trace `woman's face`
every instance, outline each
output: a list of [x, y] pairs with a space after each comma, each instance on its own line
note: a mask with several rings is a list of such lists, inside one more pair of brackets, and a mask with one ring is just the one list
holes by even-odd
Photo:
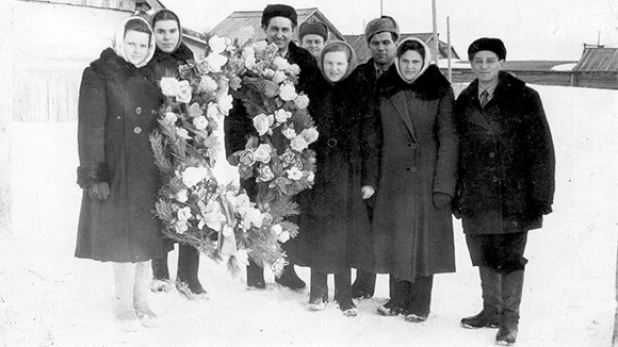
[[180, 32], [178, 24], [175, 20], [161, 20], [156, 22], [154, 26], [154, 32], [156, 44], [163, 52], [170, 53], [174, 51], [178, 44], [180, 37]]
[[404, 79], [409, 81], [414, 79], [417, 77], [423, 66], [423, 59], [419, 52], [412, 50], [408, 50], [399, 57], [399, 69]]
[[132, 30], [128, 30], [125, 34], [123, 42], [123, 49], [126, 57], [129, 62], [134, 65], [137, 65], [141, 63], [145, 60], [149, 50], [150, 36], [149, 34]]
[[347, 57], [345, 53], [341, 51], [327, 52], [324, 57], [323, 66], [325, 75], [330, 82], [336, 82], [342, 79], [346, 72], [348, 67]]

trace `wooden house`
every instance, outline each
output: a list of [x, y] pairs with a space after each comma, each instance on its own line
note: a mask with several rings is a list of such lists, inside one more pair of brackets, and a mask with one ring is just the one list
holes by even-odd
[[582, 56], [577, 64], [573, 69], [574, 75], [574, 85], [585, 87], [605, 88], [612, 89], [618, 89], [618, 48], [607, 48], [600, 46], [598, 47], [585, 47]]

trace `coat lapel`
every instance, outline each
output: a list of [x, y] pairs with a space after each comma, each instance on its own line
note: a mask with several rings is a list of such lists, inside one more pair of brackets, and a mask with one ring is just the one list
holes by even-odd
[[404, 92], [400, 91], [389, 97], [390, 101], [403, 121], [411, 135], [416, 142], [416, 138], [412, 123], [409, 114], [405, 97]]

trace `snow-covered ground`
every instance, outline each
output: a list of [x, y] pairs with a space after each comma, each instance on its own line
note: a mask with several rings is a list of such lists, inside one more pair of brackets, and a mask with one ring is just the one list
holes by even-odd
[[[379, 275], [376, 298], [358, 302], [360, 316], [346, 319], [332, 303], [324, 313], [307, 311], [308, 290], [293, 292], [274, 284], [272, 274], [267, 276], [268, 286], [264, 291], [247, 290], [242, 278], [231, 278], [223, 267], [202, 257], [200, 277], [211, 297], [207, 301], [189, 302], [175, 292], [151, 295], [152, 306], [164, 319], [163, 327], [134, 333], [117, 333], [111, 314], [112, 276], [111, 265], [73, 258], [81, 193], [76, 183], [76, 122], [64, 123], [14, 123], [12, 158], [13, 230], [11, 238], [0, 238], [0, 347], [29, 346], [95, 347], [140, 346], [465, 346], [494, 346], [495, 330], [466, 330], [459, 326], [460, 318], [477, 312], [481, 306], [480, 288], [477, 271], [471, 266], [459, 221], [455, 230], [458, 272], [435, 277], [431, 317], [422, 324], [407, 323], [401, 318], [378, 316], [374, 308], [388, 298], [388, 277]], [[557, 153], [557, 190], [553, 214], [546, 218], [544, 229], [530, 233], [526, 256], [530, 260], [526, 273], [518, 347], [556, 346], [610, 346], [615, 307], [614, 292], [618, 222], [618, 115], [618, 91], [536, 86], [542, 97], [552, 127]], [[175, 273], [177, 252], [170, 255], [171, 272]], [[309, 281], [309, 269], [298, 268], [301, 277]]]

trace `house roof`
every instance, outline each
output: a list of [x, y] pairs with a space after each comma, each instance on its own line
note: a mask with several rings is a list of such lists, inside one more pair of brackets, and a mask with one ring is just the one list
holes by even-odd
[[[359, 62], [365, 62], [371, 58], [371, 53], [366, 42], [364, 34], [358, 35], [346, 35], [344, 36], [346, 40], [355, 50]], [[428, 44], [433, 38], [433, 33], [405, 33], [400, 35], [400, 39], [412, 37], [419, 39]], [[448, 46], [445, 42], [439, 41], [440, 58], [448, 58]], [[451, 45], [452, 58], [458, 60], [460, 59], [455, 49]]]
[[[236, 11], [231, 14], [225, 19], [211, 30], [210, 32], [219, 36], [225, 36], [232, 37], [243, 28], [251, 26], [254, 30], [252, 40], [260, 40], [265, 38], [265, 34], [261, 28], [262, 9], [258, 11]], [[298, 20], [298, 25], [306, 21], [319, 21], [324, 23], [328, 26], [329, 32], [329, 39], [337, 39], [342, 40], [343, 36], [333, 24], [320, 12], [318, 8], [306, 8], [302, 9], [296, 9]]]
[[577, 65], [573, 69], [573, 71], [611, 71], [615, 72], [618, 71], [618, 48], [585, 48], [581, 58]]

